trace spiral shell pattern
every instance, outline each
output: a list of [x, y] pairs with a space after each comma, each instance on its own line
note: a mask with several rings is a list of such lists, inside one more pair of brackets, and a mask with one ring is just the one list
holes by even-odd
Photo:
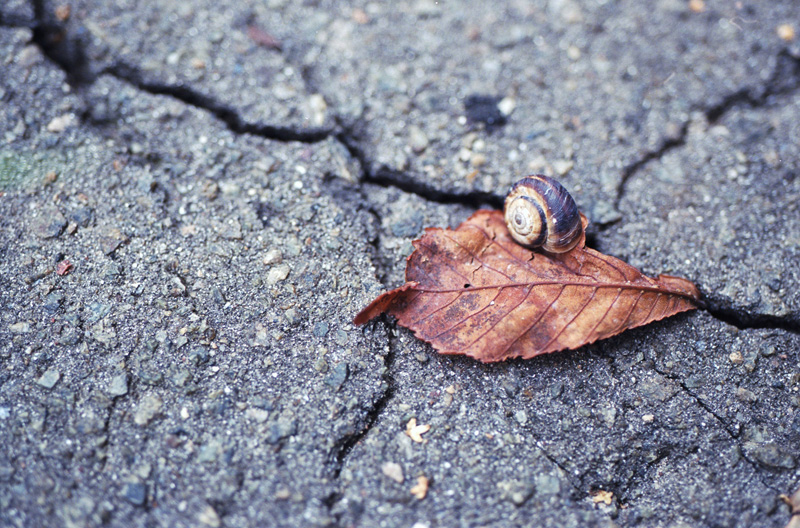
[[551, 253], [564, 253], [575, 247], [581, 238], [583, 227], [577, 205], [567, 190], [556, 180], [543, 175], [534, 175], [523, 178], [513, 185], [505, 201], [504, 212], [506, 224], [513, 239], [520, 244], [531, 249], [539, 248]]

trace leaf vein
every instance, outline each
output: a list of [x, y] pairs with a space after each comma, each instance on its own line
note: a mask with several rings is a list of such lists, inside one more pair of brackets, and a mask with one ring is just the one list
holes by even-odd
[[500, 288], [493, 298], [483, 307], [479, 310], [473, 313], [466, 316], [459, 321], [455, 323], [438, 334], [433, 338], [437, 338], [446, 333], [451, 331], [458, 326], [462, 324], [471, 318], [479, 314], [491, 306], [492, 304], [502, 292], [503, 288]]
[[611, 311], [617, 301], [621, 295], [623, 289], [619, 288], [618, 289], [617, 293], [614, 299], [606, 310], [602, 317], [599, 318], [597, 322], [587, 334], [587, 338], [589, 340], [599, 326], [605, 319]]
[[423, 319], [428, 318], [432, 316], [438, 312], [450, 306], [460, 298], [462, 294], [469, 290], [464, 289], [464, 290], [459, 291], [458, 295], [449, 302], [431, 312], [427, 314], [424, 314], [420, 317], [409, 323], [409, 325], [415, 325]]
[[588, 300], [587, 300], [575, 314], [569, 322], [562, 326], [562, 328], [547, 342], [545, 346], [540, 349], [547, 350], [549, 346], [559, 338], [563, 333], [577, 318], [585, 309], [589, 305], [596, 295], [597, 289], [594, 289]]
[[524, 297], [514, 307], [507, 311], [505, 315], [493, 323], [486, 331], [481, 334], [474, 340], [464, 347], [464, 349], [468, 349], [480, 340], [484, 338], [487, 334], [495, 328], [497, 324], [504, 320], [515, 310], [521, 305], [526, 302], [533, 288], [532, 286], [526, 293]]
[[503, 353], [499, 356], [504, 358], [512, 346], [520, 340], [520, 339], [534, 328], [549, 310], [553, 307], [554, 303], [558, 300], [565, 290], [566, 286], [562, 286], [558, 294], [548, 305], [542, 312], [536, 320], [534, 321], [523, 331], [504, 348]]
[[493, 267], [486, 264], [486, 262], [457, 240], [445, 234], [445, 238], [451, 241], [460, 247], [470, 255], [474, 259], [481, 263], [482, 266], [499, 274], [503, 276], [509, 280], [513, 280], [512, 277]]

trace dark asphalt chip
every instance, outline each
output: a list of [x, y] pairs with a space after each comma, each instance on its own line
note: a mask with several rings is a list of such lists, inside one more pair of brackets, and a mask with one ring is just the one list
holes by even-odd
[[506, 117], [497, 106], [501, 98], [496, 96], [483, 95], [477, 94], [471, 94], [466, 97], [464, 103], [467, 121], [472, 124], [483, 123], [488, 131], [503, 126], [507, 123]]

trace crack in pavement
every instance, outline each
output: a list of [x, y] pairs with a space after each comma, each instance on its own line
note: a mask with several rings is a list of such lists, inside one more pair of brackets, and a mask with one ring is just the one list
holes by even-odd
[[79, 38], [69, 35], [65, 26], [53, 21], [53, 17], [49, 16], [47, 11], [46, 0], [31, 0], [31, 6], [34, 12], [34, 23], [31, 28], [33, 32], [33, 42], [43, 53], [48, 58], [66, 74], [69, 84], [77, 88], [91, 84], [96, 79], [90, 68], [90, 62], [86, 54], [84, 42]]
[[[224, 123], [233, 132], [239, 134], [250, 134], [277, 141], [286, 142], [294, 141], [308, 143], [320, 142], [332, 137], [338, 139], [344, 136], [332, 127], [302, 129], [246, 122], [235, 109], [220, 102], [213, 98], [187, 86], [146, 81], [135, 67], [119, 62], [98, 72], [92, 70], [82, 42], [78, 39], [70, 37], [62, 26], [48, 22], [44, 0], [32, 0], [37, 20], [33, 29], [34, 33], [33, 41], [45, 55], [66, 74], [69, 82], [78, 90], [91, 86], [100, 75], [108, 74], [146, 93], [170, 96], [196, 108], [207, 111]], [[350, 452], [369, 432], [378, 420], [394, 394], [394, 381], [391, 373], [396, 346], [391, 338], [389, 348], [384, 360], [383, 389], [369, 406], [359, 429], [338, 439], [331, 452], [330, 467], [334, 480], [338, 480], [342, 469]], [[385, 273], [380, 272], [380, 219], [375, 209], [367, 209], [377, 222], [376, 239], [372, 241], [378, 278], [385, 280]], [[343, 495], [339, 491], [334, 491], [323, 502], [330, 510]], [[362, 184], [373, 179], [366, 175], [362, 166], [359, 180]], [[358, 188], [364, 204], [368, 202], [362, 188]], [[111, 420], [112, 410], [106, 419]]]
[[671, 373], [658, 368], [656, 361], [652, 358], [649, 358], [655, 372], [667, 379], [674, 381], [680, 387], [683, 392], [695, 401], [697, 405], [715, 419], [736, 445], [742, 458], [751, 466], [756, 477], [762, 485], [778, 494], [783, 491], [767, 483], [764, 479], [762, 473], [765, 471], [757, 462], [748, 457], [740, 441], [739, 432], [735, 431], [726, 421], [723, 416], [721, 416], [716, 412], [698, 395], [693, 392], [680, 377]]
[[264, 123], [254, 123], [244, 120], [235, 108], [227, 105], [186, 85], [180, 84], [175, 85], [147, 80], [139, 69], [129, 64], [119, 61], [99, 71], [94, 70], [86, 52], [86, 47], [80, 36], [71, 35], [63, 25], [53, 22], [48, 15], [44, 0], [32, 0], [36, 21], [33, 27], [33, 41], [49, 59], [59, 67], [67, 76], [69, 83], [78, 90], [91, 86], [99, 77], [108, 74], [149, 94], [170, 96], [191, 106], [207, 111], [224, 123], [233, 132], [239, 134], [249, 134], [284, 142], [296, 141], [306, 143], [322, 142], [333, 134], [333, 127], [302, 127], [282, 126]]
[[794, 320], [788, 316], [779, 316], [767, 314], [753, 314], [743, 309], [738, 309], [714, 305], [709, 306], [706, 298], [706, 304], [704, 311], [716, 319], [729, 325], [741, 330], [746, 329], [769, 329], [782, 330], [792, 334], [800, 335], [800, 322]]
[[[45, 0], [32, 0], [36, 17], [33, 41], [51, 61], [64, 71], [71, 85], [78, 89], [87, 87], [94, 83], [99, 76], [107, 74], [149, 94], [170, 96], [191, 106], [207, 111], [226, 124], [227, 128], [236, 134], [248, 134], [284, 142], [295, 141], [307, 143], [317, 143], [332, 137], [343, 145], [354, 158], [360, 162], [362, 169], [360, 183], [371, 183], [385, 188], [392, 187], [417, 195], [428, 201], [445, 204], [461, 204], [475, 208], [485, 205], [501, 209], [504, 197], [493, 193], [474, 191], [441, 190], [404, 173], [385, 166], [371, 171], [371, 159], [360, 146], [363, 134], [357, 133], [354, 125], [343, 125], [343, 120], [337, 116], [333, 118], [336, 125], [331, 127], [300, 128], [248, 122], [243, 119], [236, 109], [221, 102], [186, 85], [175, 85], [146, 80], [141, 72], [134, 66], [120, 61], [97, 72], [92, 70], [84, 45], [79, 38], [69, 35], [64, 26], [50, 21], [45, 8]], [[306, 72], [303, 76], [304, 82], [308, 85], [310, 81]]]
[[[614, 208], [618, 210], [626, 189], [628, 183], [639, 170], [652, 161], [662, 158], [665, 154], [674, 149], [684, 146], [686, 142], [690, 120], [683, 123], [677, 137], [665, 140], [659, 148], [646, 153], [638, 160], [628, 165], [623, 169], [620, 181], [617, 186], [616, 193], [617, 195], [614, 201]], [[598, 228], [602, 231], [619, 222], [621, 218], [604, 224], [599, 224]]]
[[[302, 128], [246, 122], [236, 109], [185, 85], [173, 85], [145, 80], [141, 72], [133, 66], [119, 62], [98, 72], [93, 71], [80, 38], [68, 34], [64, 26], [49, 21], [44, 0], [31, 0], [37, 21], [33, 26], [33, 41], [52, 62], [65, 72], [70, 83], [78, 89], [91, 85], [99, 75], [108, 74], [147, 93], [170, 96], [191, 106], [207, 111], [224, 123], [233, 133], [254, 135], [277, 141], [315, 143], [332, 138], [341, 143], [360, 164], [359, 191], [365, 203], [370, 203], [362, 189], [365, 183], [387, 188], [396, 188], [434, 203], [463, 205], [475, 208], [486, 206], [501, 209], [504, 197], [497, 194], [480, 191], [441, 190], [408, 174], [384, 165], [373, 168], [372, 158], [362, 146], [370, 142], [360, 120], [348, 123], [338, 116], [334, 116], [334, 127]], [[757, 108], [771, 104], [774, 97], [792, 93], [800, 87], [800, 58], [794, 57], [788, 50], [782, 50], [770, 79], [759, 87], [743, 88], [724, 97], [714, 105], [696, 109], [712, 124], [723, 118], [729, 111], [742, 106]], [[384, 388], [370, 404], [360, 428], [338, 440], [331, 452], [331, 474], [337, 481], [352, 449], [372, 430], [394, 395], [395, 389], [392, 373], [396, 351], [396, 338], [389, 338], [389, 348], [384, 360]], [[715, 318], [738, 328], [768, 328], [800, 333], [800, 325], [786, 318], [749, 313], [745, 310], [713, 305], [706, 311]], [[617, 189], [616, 205], [620, 203], [630, 180], [649, 163], [686, 144], [690, 120], [683, 124], [677, 137], [667, 139], [656, 149], [645, 153], [641, 158], [624, 168]], [[653, 367], [657, 373], [677, 382], [686, 394], [718, 421], [740, 448], [737, 434], [705, 402], [678, 379]], [[366, 208], [378, 223], [377, 238], [372, 241], [377, 278], [385, 285], [380, 246], [380, 220], [377, 210]], [[572, 474], [534, 438], [535, 443], [547, 459], [567, 475], [573, 488], [582, 494], [584, 490], [574, 482]], [[340, 490], [332, 493], [323, 501], [330, 510], [343, 497]], [[742, 456], [753, 468], [761, 481], [759, 466], [742, 452]], [[0, 24], [9, 25], [18, 21], [0, 16]], [[395, 325], [386, 322], [387, 330], [392, 334]]]
[[[359, 429], [338, 439], [331, 450], [329, 464], [332, 479], [338, 482], [342, 471], [352, 451], [369, 433], [380, 419], [395, 394], [395, 380], [392, 372], [398, 347], [394, 333], [396, 326], [388, 321], [384, 315], [385, 328], [389, 337], [384, 362], [380, 395], [370, 403]], [[386, 289], [387, 272], [384, 265], [384, 258], [381, 252], [381, 216], [376, 208], [366, 205], [369, 201], [363, 185], [359, 185], [354, 196], [351, 189], [342, 187], [341, 181], [327, 175], [329, 179], [327, 187], [338, 202], [350, 207], [362, 209], [370, 216], [375, 225], [374, 236], [370, 237], [369, 243], [372, 250], [372, 261], [375, 268], [375, 276]], [[343, 490], [338, 486], [327, 496], [321, 501], [338, 523], [340, 515], [333, 514], [333, 510], [337, 503], [344, 498]], [[363, 180], [364, 165], [360, 165], [361, 172], [359, 181]]]
[[[768, 80], [755, 87], [745, 87], [727, 95], [714, 105], [697, 107], [693, 111], [701, 113], [709, 124], [715, 124], [730, 111], [738, 107], [761, 108], [771, 103], [772, 98], [793, 93], [800, 87], [800, 57], [795, 57], [788, 49], [784, 48], [777, 55], [776, 64]], [[636, 161], [628, 165], [623, 169], [621, 179], [617, 186], [617, 194], [614, 208], [618, 208], [623, 197], [628, 183], [642, 168], [652, 161], [660, 159], [667, 153], [686, 144], [689, 126], [692, 121], [691, 118], [682, 124], [677, 137], [667, 139], [656, 149], [647, 152]], [[619, 220], [600, 226], [602, 231]]]
[[419, 196], [428, 201], [440, 204], [460, 204], [475, 209], [479, 209], [487, 206], [496, 209], [502, 209], [505, 197], [494, 193], [476, 190], [464, 192], [456, 190], [441, 190], [423, 181], [418, 180], [402, 172], [383, 166], [373, 173], [368, 175], [365, 181], [379, 186], [396, 188], [402, 191]]
[[170, 96], [191, 106], [202, 109], [212, 114], [226, 125], [228, 129], [237, 134], [249, 134], [283, 142], [292, 142], [315, 143], [323, 141], [331, 136], [333, 132], [332, 127], [317, 127], [301, 128], [289, 126], [280, 126], [263, 123], [253, 123], [245, 121], [239, 114], [236, 109], [220, 102], [213, 98], [185, 85], [173, 85], [150, 81], [146, 81], [138, 70], [132, 66], [120, 62], [101, 71], [100, 74], [108, 74], [150, 94]]
[[363, 175], [359, 182], [372, 184], [385, 188], [395, 188], [407, 193], [415, 195], [427, 201], [442, 204], [459, 204], [476, 209], [487, 206], [497, 209], [502, 209], [505, 196], [483, 191], [462, 191], [451, 189], [443, 190], [404, 172], [393, 169], [385, 165], [381, 165], [377, 169], [373, 169], [372, 159], [361, 146], [366, 140], [361, 121], [346, 123], [341, 119], [337, 118], [338, 129], [334, 136], [362, 166]]
[[543, 454], [545, 458], [557, 467], [563, 472], [570, 484], [577, 493], [575, 496], [576, 499], [584, 499], [589, 490], [583, 488], [583, 479], [586, 473], [591, 470], [588, 469], [580, 474], [575, 475], [554, 456], [549, 452], [535, 433], [529, 429], [529, 434], [534, 438], [534, 444]]
[[394, 364], [395, 352], [395, 347], [392, 342], [395, 338], [390, 338], [389, 349], [384, 359], [384, 370], [382, 388], [383, 390], [379, 397], [372, 402], [363, 421], [363, 425], [355, 432], [344, 435], [337, 440], [333, 448], [330, 462], [332, 479], [338, 480], [347, 458], [354, 448], [370, 431], [383, 413], [395, 392], [395, 383], [390, 371]]
[[794, 56], [789, 50], [784, 48], [777, 55], [777, 60], [774, 70], [767, 81], [755, 89], [744, 88], [726, 96], [718, 103], [704, 110], [709, 123], [716, 123], [730, 110], [739, 106], [744, 106], [752, 108], [759, 108], [771, 103], [770, 98], [790, 94], [800, 88], [800, 56]]

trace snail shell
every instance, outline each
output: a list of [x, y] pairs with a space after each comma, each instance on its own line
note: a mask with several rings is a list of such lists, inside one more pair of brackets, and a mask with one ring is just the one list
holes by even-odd
[[528, 248], [540, 248], [551, 253], [564, 253], [575, 247], [581, 238], [583, 227], [577, 205], [569, 193], [558, 181], [544, 175], [534, 175], [524, 178], [513, 185], [505, 201], [505, 221], [513, 240]]

